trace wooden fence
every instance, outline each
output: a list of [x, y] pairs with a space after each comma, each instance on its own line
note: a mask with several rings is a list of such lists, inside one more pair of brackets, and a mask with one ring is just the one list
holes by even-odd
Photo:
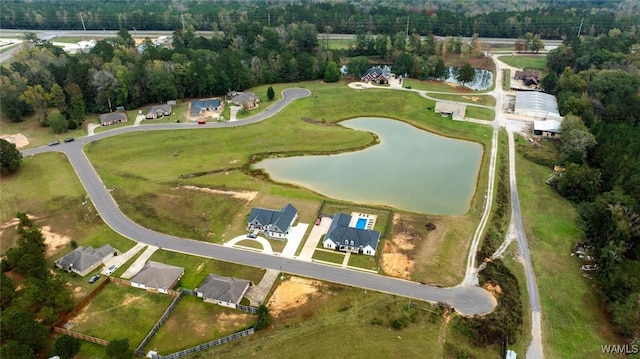
[[87, 306], [90, 301], [110, 282], [109, 278], [101, 283], [88, 295], [68, 313], [62, 316], [59, 321], [54, 324], [54, 327], [61, 327], [70, 320], [78, 314], [83, 308]]
[[110, 342], [102, 339], [90, 336], [72, 331], [62, 328], [58, 327], [54, 327], [53, 330], [56, 333], [66, 335], [86, 341], [94, 343], [100, 345], [104, 346], [108, 346]]

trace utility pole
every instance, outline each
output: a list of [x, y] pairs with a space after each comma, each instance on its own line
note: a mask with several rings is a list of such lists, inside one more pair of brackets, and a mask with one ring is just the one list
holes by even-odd
[[581, 30], [583, 25], [584, 17], [581, 20], [580, 27], [579, 25], [579, 30], [577, 36], [579, 39], [581, 32]]
[[80, 13], [81, 20], [83, 28], [83, 31], [86, 32], [86, 29], [83, 17], [83, 15], [84, 14]]
[[183, 12], [181, 15], [182, 30], [185, 31], [184, 16]]
[[270, 13], [268, 13], [268, 27], [271, 28], [271, 26]]

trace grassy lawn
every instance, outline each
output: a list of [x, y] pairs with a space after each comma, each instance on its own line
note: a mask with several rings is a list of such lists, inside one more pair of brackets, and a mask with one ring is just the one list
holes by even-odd
[[318, 42], [320, 47], [327, 48], [331, 50], [346, 50], [350, 48], [355, 45], [354, 40], [348, 39], [329, 39], [327, 40], [322, 37], [320, 34]]
[[86, 130], [82, 129], [73, 130], [62, 134], [54, 134], [49, 127], [41, 127], [39, 123], [33, 116], [25, 118], [23, 122], [12, 122], [5, 119], [0, 120], [0, 134], [5, 135], [9, 135], [22, 134], [27, 137], [30, 144], [21, 149], [33, 148], [46, 145], [54, 140], [59, 140], [60, 142], [67, 137], [78, 137], [86, 135]]
[[547, 61], [546, 55], [535, 55], [513, 56], [500, 56], [499, 60], [511, 66], [516, 67], [522, 69], [531, 69], [544, 70], [546, 69]]
[[[503, 262], [517, 279], [520, 290], [522, 304], [523, 306], [523, 319], [522, 330], [518, 339], [515, 344], [509, 345], [509, 349], [513, 350], [523, 356], [527, 349], [531, 341], [531, 312], [528, 304], [529, 300], [526, 284], [526, 278], [523, 265], [518, 259], [518, 247], [516, 241], [509, 246], [502, 259]], [[548, 352], [545, 353], [549, 356]]]
[[206, 302], [196, 296], [184, 295], [169, 317], [147, 346], [146, 350], [155, 349], [162, 355], [166, 355], [226, 336], [247, 328], [254, 324], [256, 317], [248, 313]]
[[509, 69], [503, 69], [503, 90], [510, 90], [511, 72], [511, 70]]
[[320, 250], [316, 250], [313, 255], [313, 259], [319, 260], [332, 263], [341, 264], [342, 264], [344, 260], [345, 254], [340, 252]]
[[167, 295], [149, 293], [144, 290], [131, 287], [118, 285], [111, 283], [104, 288], [73, 320], [75, 324], [71, 330], [103, 339], [108, 340], [123, 338], [128, 338], [132, 347], [136, 347], [143, 339], [169, 305], [174, 298]]
[[[135, 243], [114, 232], [100, 220], [91, 202], [86, 201], [86, 193], [65, 155], [58, 153], [47, 153], [23, 158], [20, 170], [15, 174], [0, 177], [0, 190], [2, 197], [0, 204], [0, 222], [5, 223], [14, 219], [17, 212], [23, 212], [36, 216], [36, 224], [41, 227], [48, 226], [52, 232], [69, 238], [65, 243], [58, 243], [56, 248], [48, 248], [52, 259], [56, 259], [72, 249], [69, 243], [73, 239], [78, 245], [98, 247], [107, 243], [124, 252], [132, 247]], [[4, 253], [14, 242], [18, 236], [14, 225], [4, 230], [0, 239], [0, 252]]]
[[552, 358], [565, 358], [606, 357], [601, 353], [600, 345], [620, 342], [600, 305], [600, 299], [593, 282], [583, 277], [579, 269], [579, 264], [570, 254], [574, 244], [582, 238], [582, 234], [576, 224], [576, 212], [571, 203], [565, 200], [544, 183], [552, 169], [534, 164], [519, 155], [517, 161], [520, 200], [524, 221], [541, 298], [543, 343], [546, 356]]
[[232, 263], [198, 257], [190, 256], [185, 254], [161, 250], [157, 250], [150, 258], [150, 260], [185, 268], [185, 273], [176, 286], [191, 289], [196, 289], [209, 274], [217, 274], [223, 276], [230, 276], [244, 279], [259, 283], [264, 274], [264, 270], [257, 268], [244, 266]]
[[52, 39], [52, 42], [69, 43], [77, 43], [83, 40], [83, 38], [79, 37], [67, 37], [61, 36], [59, 37], [54, 37], [56, 38]]
[[378, 251], [376, 256], [371, 256], [363, 254], [351, 254], [348, 264], [349, 266], [361, 268], [365, 269], [370, 270], [378, 271], [378, 259], [380, 252]]
[[466, 117], [484, 120], [491, 121], [495, 120], [495, 114], [494, 110], [491, 109], [474, 106], [467, 106], [466, 111]]
[[403, 86], [409, 86], [413, 89], [428, 91], [448, 92], [461, 93], [473, 93], [474, 91], [468, 88], [463, 87], [455, 84], [447, 83], [443, 81], [424, 80], [420, 80], [408, 78], [404, 78], [403, 81]]
[[435, 93], [431, 94], [427, 94], [431, 97], [444, 100], [451, 101], [461, 102], [480, 105], [491, 106], [495, 106], [496, 102], [495, 98], [490, 95], [462, 95], [444, 94]]

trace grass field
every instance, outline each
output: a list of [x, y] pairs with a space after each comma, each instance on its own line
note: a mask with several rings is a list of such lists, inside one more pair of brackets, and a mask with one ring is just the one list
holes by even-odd
[[499, 60], [511, 66], [516, 67], [522, 69], [531, 69], [544, 70], [546, 69], [547, 61], [546, 55], [534, 55], [514, 56], [500, 56]]
[[544, 183], [552, 169], [534, 164], [518, 155], [517, 162], [518, 174], [517, 178], [525, 229], [527, 234], [542, 305], [542, 321], [543, 343], [546, 356], [552, 358], [586, 358], [605, 357], [601, 352], [600, 345], [620, 342], [600, 305], [600, 300], [594, 283], [582, 276], [578, 263], [570, 254], [574, 244], [583, 237], [576, 224], [576, 212], [573, 206]]
[[476, 92], [471, 89], [454, 84], [446, 83], [443, 81], [420, 80], [405, 78], [403, 81], [403, 86], [411, 86], [412, 89], [428, 91], [450, 92], [459, 93], [473, 93]]
[[495, 114], [494, 110], [491, 109], [474, 106], [467, 106], [466, 111], [466, 117], [484, 120], [491, 121], [495, 120]]
[[171, 314], [160, 329], [147, 346], [147, 350], [154, 349], [163, 356], [232, 334], [251, 326], [255, 323], [256, 317], [248, 313], [206, 302], [196, 296], [184, 295]]
[[511, 72], [511, 70], [509, 69], [503, 69], [503, 90], [510, 90]]
[[449, 94], [429, 93], [428, 95], [431, 97], [444, 100], [451, 101], [461, 102], [480, 105], [491, 106], [495, 106], [496, 100], [493, 96], [489, 95], [457, 95]]
[[132, 347], [136, 347], [141, 342], [169, 305], [174, 298], [167, 295], [159, 294], [153, 294], [141, 289], [110, 283], [72, 320], [76, 323], [70, 330], [107, 340], [111, 340], [123, 338], [128, 338]]
[[313, 255], [313, 259], [319, 260], [332, 263], [338, 264], [342, 264], [344, 260], [345, 254], [339, 252], [331, 251], [320, 250], [316, 250]]

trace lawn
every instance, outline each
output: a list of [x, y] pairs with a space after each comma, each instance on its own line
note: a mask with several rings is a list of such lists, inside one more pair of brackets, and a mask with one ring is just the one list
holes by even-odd
[[450, 101], [461, 102], [479, 105], [491, 106], [495, 106], [496, 100], [493, 96], [489, 95], [459, 95], [449, 94], [429, 93], [428, 96], [439, 99]]
[[[73, 239], [78, 245], [98, 247], [107, 243], [124, 252], [135, 244], [116, 233], [102, 222], [91, 202], [86, 200], [86, 193], [65, 155], [56, 152], [24, 157], [19, 172], [0, 178], [0, 190], [2, 197], [0, 204], [0, 220], [3, 224], [14, 219], [17, 212], [23, 212], [36, 216], [36, 224], [41, 227], [48, 226], [51, 232], [67, 237], [67, 242], [55, 250], [49, 249], [52, 256], [51, 262], [72, 249], [69, 242]], [[0, 242], [0, 252], [4, 253], [14, 242], [18, 236], [14, 225], [3, 231]]]
[[42, 127], [34, 117], [36, 116], [24, 117], [24, 121], [20, 122], [14, 122], [4, 119], [0, 120], [0, 134], [5, 135], [23, 134], [28, 140], [30, 144], [20, 150], [42, 146], [43, 146], [55, 140], [62, 142], [62, 140], [68, 137], [78, 137], [86, 135], [86, 130], [82, 129], [77, 129], [61, 134], [54, 134], [49, 127]]
[[517, 179], [524, 222], [541, 299], [543, 343], [546, 356], [552, 358], [565, 358], [606, 357], [601, 353], [600, 344], [622, 343], [621, 338], [617, 337], [602, 308], [597, 290], [593, 282], [582, 276], [578, 263], [570, 254], [575, 243], [581, 240], [583, 236], [576, 223], [576, 212], [571, 203], [565, 200], [544, 183], [552, 168], [537, 165], [519, 156], [517, 160], [518, 175]]
[[420, 80], [408, 78], [404, 78], [403, 81], [403, 86], [409, 86], [413, 89], [427, 91], [451, 92], [456, 93], [474, 93], [475, 91], [465, 87], [450, 83], [447, 83], [443, 81], [425, 80]]
[[489, 121], [493, 121], [495, 118], [495, 114], [494, 110], [486, 108], [474, 106], [467, 106], [466, 113], [465, 117], [484, 120]]
[[512, 56], [502, 56], [498, 57], [499, 60], [511, 66], [522, 69], [546, 70], [547, 60], [546, 55], [542, 54], [543, 55], [534, 55]]
[[259, 283], [263, 276], [265, 271], [262, 269], [251, 267], [205, 258], [191, 256], [180, 253], [161, 250], [157, 250], [150, 258], [150, 260], [167, 264], [181, 267], [185, 269], [184, 274], [177, 286], [190, 289], [196, 289], [209, 274], [215, 274], [223, 276], [230, 276], [244, 279]]
[[252, 326], [257, 318], [249, 313], [205, 302], [196, 296], [185, 295], [180, 300], [168, 318], [157, 333], [148, 344], [146, 350], [156, 350], [163, 356], [229, 335]]
[[509, 69], [503, 69], [503, 90], [510, 90], [511, 72], [511, 70]]
[[107, 340], [111, 340], [123, 338], [128, 338], [132, 347], [136, 347], [144, 338], [172, 301], [173, 297], [167, 295], [150, 293], [141, 289], [109, 283], [73, 320], [75, 324], [70, 330]]
[[332, 251], [320, 250], [316, 250], [313, 255], [313, 259], [323, 261], [340, 265], [342, 264], [344, 260], [345, 254], [343, 253]]

